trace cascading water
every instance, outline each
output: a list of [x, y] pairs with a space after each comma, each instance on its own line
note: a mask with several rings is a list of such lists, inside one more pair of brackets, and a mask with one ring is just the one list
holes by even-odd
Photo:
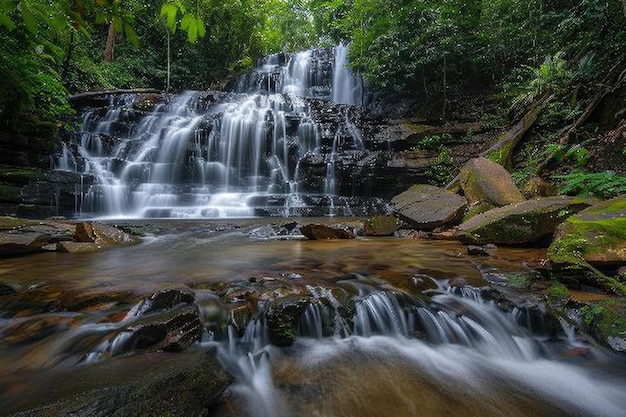
[[321, 415], [331, 417], [392, 415], [397, 416], [483, 415], [504, 416], [622, 416], [626, 400], [622, 383], [596, 380], [581, 369], [550, 356], [542, 338], [516, 323], [514, 312], [504, 313], [492, 302], [484, 300], [479, 289], [468, 287], [448, 287], [426, 303], [401, 292], [385, 291], [364, 285], [356, 285], [359, 291], [350, 325], [338, 312], [339, 304], [330, 291], [319, 287], [307, 287], [318, 303], [311, 303], [302, 315], [298, 327], [300, 336], [293, 348], [282, 350], [268, 344], [263, 319], [252, 321], [241, 339], [231, 336], [220, 348], [222, 361], [239, 379], [229, 394], [244, 401], [238, 410], [229, 409], [224, 415], [249, 416], [288, 416]]
[[[344, 150], [364, 150], [361, 134], [346, 112], [344, 120], [323, 129], [313, 119], [307, 98], [334, 100], [339, 103], [360, 104], [361, 84], [346, 66], [347, 47], [341, 45], [331, 50], [310, 50], [289, 55], [279, 54], [264, 58], [255, 69], [237, 81], [234, 94], [189, 92], [155, 106], [150, 113], [139, 113], [136, 95], [124, 95], [111, 100], [106, 110], [88, 109], [82, 117], [82, 129], [52, 162], [53, 169], [78, 172], [90, 180], [80, 191], [78, 214], [115, 217], [246, 217], [260, 215], [350, 215], [353, 211], [346, 202], [339, 214], [334, 206], [339, 194], [336, 162], [338, 153]], [[323, 160], [325, 172], [322, 180], [303, 183], [300, 166], [304, 159]], [[333, 208], [319, 211], [325, 205]]]

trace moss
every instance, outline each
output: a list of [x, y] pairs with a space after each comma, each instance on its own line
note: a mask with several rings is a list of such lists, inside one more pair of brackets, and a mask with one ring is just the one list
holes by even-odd
[[20, 189], [21, 188], [5, 184], [0, 184], [0, 201], [9, 202], [19, 202], [20, 198]]
[[6, 230], [13, 229], [25, 226], [35, 224], [39, 224], [36, 222], [21, 218], [4, 216], [0, 216], [0, 230]]
[[488, 203], [484, 202], [480, 202], [480, 203], [472, 205], [467, 211], [463, 217], [462, 222], [464, 222], [479, 214], [486, 212], [494, 208], [493, 206]]
[[570, 297], [567, 287], [558, 281], [552, 281], [552, 282], [548, 290], [548, 299], [553, 302], [562, 302], [567, 301]]
[[599, 302], [587, 305], [580, 309], [580, 313], [583, 320], [592, 333], [601, 343], [606, 344], [609, 337], [613, 337], [626, 338], [626, 300], [619, 298], [599, 301]]

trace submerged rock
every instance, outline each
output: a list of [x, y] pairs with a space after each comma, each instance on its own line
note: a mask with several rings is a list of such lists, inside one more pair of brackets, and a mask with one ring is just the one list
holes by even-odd
[[507, 245], [534, 243], [553, 234], [559, 224], [572, 215], [590, 206], [595, 201], [589, 199], [560, 196], [529, 200], [503, 207], [493, 209], [475, 216], [460, 225], [457, 236], [463, 243], [481, 245], [489, 243]]
[[294, 343], [297, 337], [297, 325], [300, 318], [306, 309], [311, 303], [311, 299], [307, 297], [290, 296], [282, 298], [271, 303], [266, 313], [267, 324], [270, 343], [277, 346], [289, 346]]
[[460, 171], [460, 183], [465, 196], [470, 203], [482, 202], [486, 202], [495, 206], [499, 207], [523, 201], [524, 197], [520, 191], [515, 185], [510, 174], [504, 167], [483, 157], [472, 159], [465, 164]]
[[466, 208], [467, 202], [465, 198], [447, 190], [433, 186], [424, 184], [419, 184], [414, 186], [402, 193], [394, 197], [391, 201], [395, 206], [395, 212], [400, 218], [411, 226], [420, 229], [431, 230], [438, 227], [455, 223], [461, 218], [464, 209]]

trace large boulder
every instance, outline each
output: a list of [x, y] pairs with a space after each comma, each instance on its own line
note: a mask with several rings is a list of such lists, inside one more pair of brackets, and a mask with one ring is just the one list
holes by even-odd
[[473, 217], [459, 226], [457, 237], [464, 243], [481, 245], [489, 243], [503, 245], [510, 245], [534, 243], [553, 234], [559, 224], [572, 215], [592, 205], [595, 200], [575, 197], [559, 196], [529, 200], [503, 207], [496, 208], [477, 215]]
[[486, 202], [494, 206], [499, 207], [523, 201], [524, 197], [520, 191], [515, 185], [510, 175], [506, 169], [500, 165], [484, 157], [480, 157], [469, 160], [461, 169], [460, 174], [460, 183], [466, 198], [470, 204], [481, 202]]
[[433, 186], [424, 184], [418, 184], [410, 188], [404, 192], [394, 197], [391, 201], [394, 206], [394, 210], [398, 217], [411, 226], [418, 229], [431, 230], [438, 227], [454, 223], [460, 220], [467, 203], [465, 198], [447, 190]]
[[614, 265], [626, 265], [626, 195], [614, 199], [601, 202], [580, 212], [576, 215], [569, 218], [559, 227], [548, 253], [551, 261], [558, 263], [574, 263], [581, 259], [591, 264], [602, 267]]
[[548, 250], [548, 258], [561, 273], [560, 278], [566, 281], [588, 281], [599, 284], [603, 288], [619, 292], [626, 292], [626, 285], [620, 282], [625, 279], [619, 274], [619, 267], [626, 265], [626, 196], [621, 196], [592, 206], [569, 218], [558, 228], [554, 239]]
[[0, 232], [0, 257], [14, 256], [41, 251], [43, 246], [45, 246], [50, 241], [51, 237], [50, 234], [33, 231], [26, 231], [16, 230], [14, 231]]

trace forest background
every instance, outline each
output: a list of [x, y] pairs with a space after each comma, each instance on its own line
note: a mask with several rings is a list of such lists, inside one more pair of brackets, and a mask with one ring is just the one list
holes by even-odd
[[515, 119], [544, 94], [552, 94], [553, 123], [563, 125], [584, 113], [583, 103], [619, 76], [626, 56], [626, 0], [486, 0], [295, 0], [1, 0], [0, 11], [0, 132], [36, 131], [54, 138], [60, 126], [67, 127], [74, 114], [67, 99], [71, 93], [107, 89], [148, 88], [171, 91], [190, 89], [224, 89], [237, 76], [254, 66], [255, 61], [265, 54], [350, 43], [350, 60], [354, 70], [370, 81], [374, 90], [406, 97], [426, 97], [443, 103], [441, 115], [445, 120], [447, 97], [469, 86], [484, 86], [499, 103], [502, 111], [489, 117]]

